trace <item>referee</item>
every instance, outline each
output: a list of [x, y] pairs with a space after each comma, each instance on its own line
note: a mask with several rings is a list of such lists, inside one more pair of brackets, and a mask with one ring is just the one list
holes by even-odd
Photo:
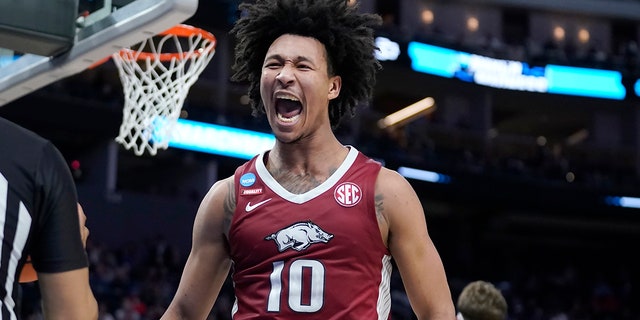
[[79, 215], [84, 216], [78, 210], [76, 188], [69, 169], [63, 157], [51, 142], [5, 119], [0, 118], [0, 279], [0, 319], [19, 319], [19, 274], [29, 256], [36, 271], [41, 294], [44, 319], [59, 319], [78, 320], [97, 319], [98, 315], [97, 303], [89, 284], [88, 260], [83, 244], [84, 235], [81, 236]]

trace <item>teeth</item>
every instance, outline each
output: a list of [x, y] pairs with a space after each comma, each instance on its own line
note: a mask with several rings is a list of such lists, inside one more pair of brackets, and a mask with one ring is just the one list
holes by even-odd
[[279, 113], [277, 113], [277, 116], [280, 121], [290, 123], [294, 122], [298, 118], [301, 116], [299, 114], [294, 116], [290, 118], [287, 118], [282, 115]]
[[284, 99], [294, 101], [300, 101], [297, 98], [291, 95], [285, 94], [279, 94], [275, 96], [277, 97], [275, 98], [280, 99]]

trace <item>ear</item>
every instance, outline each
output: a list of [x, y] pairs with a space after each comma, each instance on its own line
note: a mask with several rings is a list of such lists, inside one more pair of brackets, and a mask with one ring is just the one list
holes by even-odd
[[328, 100], [332, 100], [339, 96], [339, 95], [341, 88], [342, 81], [340, 76], [332, 76], [330, 80], [330, 85], [328, 95]]

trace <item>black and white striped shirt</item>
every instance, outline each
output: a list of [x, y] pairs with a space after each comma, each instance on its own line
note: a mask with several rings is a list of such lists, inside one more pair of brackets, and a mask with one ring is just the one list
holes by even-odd
[[17, 305], [18, 297], [18, 276], [27, 256], [31, 256], [34, 267], [39, 272], [55, 273], [88, 267], [87, 257], [80, 238], [76, 188], [69, 169], [60, 152], [48, 141], [33, 133], [0, 117], [0, 314], [0, 319], [18, 319], [20, 315]]

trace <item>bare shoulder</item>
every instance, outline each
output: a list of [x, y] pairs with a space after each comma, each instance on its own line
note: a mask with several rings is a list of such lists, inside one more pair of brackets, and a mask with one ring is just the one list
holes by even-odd
[[376, 185], [376, 195], [380, 194], [385, 197], [393, 196], [402, 198], [406, 196], [411, 196], [415, 195], [413, 188], [406, 179], [402, 176], [396, 171], [383, 167], [382, 167], [378, 175]]
[[233, 176], [217, 181], [209, 190], [203, 199], [198, 210], [196, 219], [201, 221], [203, 225], [206, 225], [217, 228], [222, 227], [223, 232], [226, 234], [229, 228], [232, 216], [236, 206], [234, 184]]
[[423, 209], [419, 199], [415, 191], [409, 182], [397, 172], [383, 167], [380, 171], [377, 178], [375, 195], [376, 211], [379, 220], [384, 220], [392, 230], [395, 221], [396, 226], [399, 220], [403, 220], [412, 216], [423, 217]]

